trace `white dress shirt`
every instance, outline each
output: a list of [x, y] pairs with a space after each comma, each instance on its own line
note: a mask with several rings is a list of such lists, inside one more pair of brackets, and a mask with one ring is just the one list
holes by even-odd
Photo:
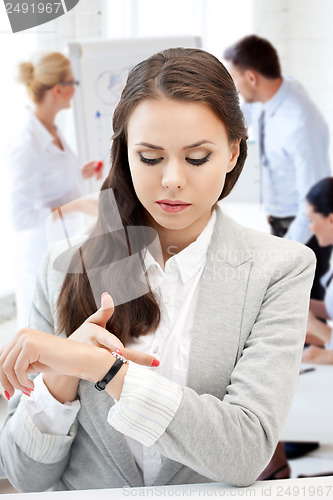
[[305, 243], [311, 238], [312, 234], [308, 229], [309, 222], [305, 210], [305, 197], [309, 189], [318, 181], [323, 178], [331, 175], [329, 156], [329, 133], [327, 125], [322, 116], [303, 87], [296, 81], [288, 76], [284, 76], [282, 84], [274, 96], [268, 101], [264, 103], [245, 103], [243, 107], [244, 115], [248, 125], [253, 127], [255, 135], [259, 145], [259, 121], [263, 111], [265, 112], [263, 145], [267, 164], [261, 166], [262, 200], [267, 214], [278, 217], [296, 216], [295, 220], [291, 224], [285, 238]]
[[[18, 318], [19, 327], [28, 326], [30, 309], [36, 278], [41, 261], [47, 250], [49, 241], [46, 234], [45, 227], [46, 220], [51, 214], [51, 209], [65, 204], [83, 196], [83, 183], [78, 160], [67, 144], [60, 131], [57, 131], [63, 147], [63, 151], [53, 143], [54, 138], [37, 118], [31, 110], [27, 108], [21, 126], [13, 139], [8, 152], [8, 162], [11, 184], [11, 212], [13, 224], [17, 232], [16, 252], [15, 259]], [[78, 219], [71, 223], [78, 226]], [[52, 241], [57, 240], [56, 236], [52, 234]], [[47, 236], [51, 238], [51, 231]]]
[[[186, 385], [188, 364], [191, 341], [191, 334], [199, 291], [199, 283], [206, 261], [206, 255], [215, 225], [216, 215], [214, 210], [209, 222], [196, 241], [168, 260], [163, 271], [157, 262], [152, 259], [150, 265], [159, 276], [159, 287], [158, 298], [161, 311], [161, 322], [154, 333], [135, 339], [126, 347], [150, 354], [161, 360], [158, 368], [143, 367], [130, 363], [120, 400], [111, 408], [108, 418], [109, 423], [125, 435], [128, 445], [143, 476], [145, 486], [152, 485], [164, 459], [152, 446], [168, 425], [176, 412], [181, 400], [181, 387]], [[67, 434], [79, 410], [79, 402], [63, 405], [53, 398], [42, 382], [42, 374], [36, 378], [36, 389], [30, 397], [22, 396], [21, 412], [27, 412], [40, 432], [52, 434]], [[24, 419], [20, 411], [15, 414], [15, 422]], [[21, 438], [17, 434], [15, 439], [19, 442]], [[53, 424], [57, 421], [56, 430]]]

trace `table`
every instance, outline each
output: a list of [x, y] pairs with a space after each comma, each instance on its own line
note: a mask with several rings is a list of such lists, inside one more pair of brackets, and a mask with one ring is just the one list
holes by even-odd
[[289, 413], [282, 434], [281, 439], [287, 441], [317, 441], [328, 444], [333, 444], [333, 365], [320, 365], [302, 364], [301, 368], [314, 367], [314, 371], [299, 375], [298, 384], [290, 412]]
[[107, 489], [103, 490], [89, 490], [58, 492], [50, 492], [18, 494], [7, 494], [1, 495], [1, 499], [22, 500], [73, 500], [77, 499], [84, 500], [100, 500], [121, 499], [125, 497], [129, 497], [150, 498], [154, 497], [171, 498], [219, 498], [223, 497], [259, 499], [264, 498], [271, 500], [284, 498], [302, 500], [316, 500], [319, 498], [322, 500], [333, 498], [333, 476], [326, 477], [278, 480], [256, 482], [252, 486], [245, 488], [236, 488], [220, 483], [216, 483], [189, 485], [180, 485], [132, 488]]

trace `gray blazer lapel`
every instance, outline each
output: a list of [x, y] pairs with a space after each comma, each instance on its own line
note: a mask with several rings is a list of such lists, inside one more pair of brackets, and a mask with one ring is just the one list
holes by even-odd
[[237, 360], [244, 308], [250, 271], [252, 266], [252, 258], [242, 233], [242, 227], [228, 217], [218, 207], [216, 224], [210, 247], [208, 249], [206, 266], [201, 279], [199, 296], [192, 337], [188, 372], [187, 385], [200, 394], [209, 393], [222, 399], [225, 394], [225, 389], [229, 383], [230, 374]]
[[[252, 265], [252, 259], [245, 240], [242, 234], [242, 227], [223, 214], [218, 206], [217, 211], [217, 219], [211, 243], [208, 250], [206, 265], [201, 280], [196, 316], [192, 336], [187, 379], [187, 385], [199, 394], [208, 393], [222, 399], [230, 382], [230, 373], [237, 360], [238, 355], [243, 313], [249, 276]], [[183, 465], [166, 458], [154, 484], [168, 484], [174, 475], [178, 473]], [[227, 358], [225, 352], [233, 353]]]

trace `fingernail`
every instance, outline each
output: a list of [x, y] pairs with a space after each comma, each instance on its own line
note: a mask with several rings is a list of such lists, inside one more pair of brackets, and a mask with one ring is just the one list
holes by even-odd
[[10, 396], [8, 392], [6, 391], [4, 391], [5, 396], [9, 402], [10, 399]]
[[121, 354], [121, 352], [119, 348], [116, 348], [115, 351], [117, 354]]
[[33, 393], [34, 389], [31, 389], [27, 387], [24, 388], [28, 391], [32, 391]]
[[112, 298], [108, 292], [104, 292], [101, 297], [102, 303], [104, 298], [104, 304], [101, 304], [102, 309], [110, 309], [114, 308], [114, 303]]
[[158, 359], [157, 361], [156, 357], [152, 362], [152, 367], [155, 367], [159, 366], [160, 363]]
[[30, 397], [30, 394], [25, 392], [22, 393]]

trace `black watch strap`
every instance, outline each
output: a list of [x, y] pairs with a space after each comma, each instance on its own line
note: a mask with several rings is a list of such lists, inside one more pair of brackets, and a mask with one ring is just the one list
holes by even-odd
[[100, 391], [103, 391], [108, 383], [113, 379], [120, 369], [123, 366], [124, 362], [121, 358], [118, 358], [112, 366], [111, 368], [102, 380], [95, 383], [95, 388]]

